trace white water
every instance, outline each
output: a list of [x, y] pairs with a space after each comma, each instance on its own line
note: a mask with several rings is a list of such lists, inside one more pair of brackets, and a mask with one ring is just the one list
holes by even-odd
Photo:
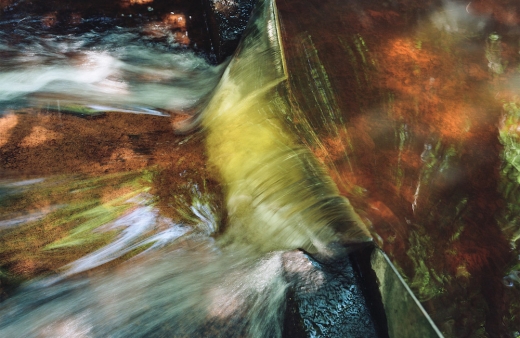
[[[210, 206], [200, 203], [189, 206], [199, 221], [190, 227], [167, 220], [153, 206], [138, 200], [135, 207], [115, 221], [96, 230], [124, 229], [113, 242], [66, 266], [61, 274], [34, 282], [0, 305], [0, 336], [11, 337], [178, 337], [282, 337], [285, 319], [291, 314], [286, 311], [288, 290], [295, 295], [305, 328], [313, 336], [347, 333], [353, 337], [375, 336], [374, 328], [352, 270], [326, 272], [326, 268], [296, 248], [303, 247], [331, 257], [337, 252], [330, 249], [336, 242], [349, 243], [368, 240], [366, 230], [309, 151], [299, 146], [277, 118], [278, 110], [286, 108], [286, 103], [275, 89], [285, 80], [271, 1], [264, 1], [247, 46], [248, 50], [230, 67], [202, 117], [207, 133], [208, 158], [222, 176], [229, 218], [225, 235], [220, 238], [215, 234], [220, 225]], [[115, 28], [108, 33], [54, 39], [29, 46], [39, 52], [31, 56], [14, 58], [11, 65], [0, 69], [0, 81], [6, 81], [0, 101], [7, 107], [30, 105], [64, 109], [64, 105], [111, 106], [133, 111], [189, 109], [204, 102], [205, 97], [212, 92], [222, 69], [210, 66], [202, 59], [187, 51], [175, 53], [163, 46], [149, 46], [126, 29]], [[147, 250], [118, 266], [96, 272], [90, 271], [144, 245], [148, 245]], [[97, 41], [95, 45], [85, 43], [91, 38]], [[269, 100], [271, 94], [276, 97], [275, 104]]]
[[32, 107], [57, 110], [70, 110], [82, 106], [87, 107], [94, 111], [114, 110], [150, 114], [160, 114], [165, 111], [175, 111], [192, 109], [201, 103], [215, 86], [225, 65], [212, 66], [202, 57], [187, 49], [181, 48], [173, 42], [155, 42], [146, 36], [137, 28], [126, 28], [115, 26], [100, 32], [89, 31], [79, 34], [50, 35], [37, 35], [32, 27], [24, 21], [16, 24], [15, 34], [24, 38], [23, 43], [13, 43], [13, 32], [0, 32], [0, 113], [9, 109]]

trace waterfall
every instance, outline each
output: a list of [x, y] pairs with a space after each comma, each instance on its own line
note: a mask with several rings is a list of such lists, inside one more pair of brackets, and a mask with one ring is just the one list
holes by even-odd
[[[178, 222], [161, 215], [149, 182], [155, 180], [146, 171], [89, 179], [73, 177], [52, 178], [30, 182], [22, 190], [17, 182], [3, 182], [6, 196], [18, 196], [42, 191], [55, 198], [48, 215], [57, 210], [67, 217], [67, 222], [51, 224], [74, 224], [66, 237], [46, 245], [45, 251], [103, 244], [64, 266], [57, 274], [40, 278], [23, 286], [11, 297], [0, 304], [0, 335], [31, 337], [104, 337], [215, 336], [236, 337], [329, 336], [374, 337], [382, 332], [373, 318], [359, 272], [348, 256], [351, 251], [372, 238], [346, 198], [342, 196], [323, 166], [285, 123], [284, 116], [290, 109], [285, 62], [280, 42], [280, 29], [274, 1], [258, 1], [239, 48], [228, 64], [211, 66], [198, 56], [186, 51], [161, 50], [135, 38], [134, 32], [118, 28], [94, 37], [106, 49], [101, 50], [86, 41], [91, 38], [88, 32], [65, 41], [50, 40], [43, 51], [12, 72], [12, 65], [0, 68], [1, 93], [0, 102], [6, 110], [27, 105], [83, 115], [111, 111], [166, 115], [169, 111], [196, 112], [191, 118], [173, 124], [177, 132], [185, 133], [198, 127], [202, 130], [209, 171], [219, 181], [223, 194], [223, 209], [216, 206], [218, 198], [197, 183], [190, 183], [191, 202], [185, 207], [189, 216]], [[127, 193], [119, 197], [104, 197], [94, 203], [92, 197], [103, 184], [115, 184]], [[37, 214], [38, 220], [45, 220], [46, 214]], [[68, 198], [59, 191], [68, 191]]]

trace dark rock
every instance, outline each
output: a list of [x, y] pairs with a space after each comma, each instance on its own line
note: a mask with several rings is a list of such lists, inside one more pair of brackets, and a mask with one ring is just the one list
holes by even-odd
[[[386, 319], [374, 275], [369, 275], [370, 267], [365, 265], [370, 262], [361, 257], [370, 257], [370, 249], [368, 248], [358, 254], [342, 257], [331, 264], [322, 264], [303, 251], [293, 251], [284, 253], [283, 258], [285, 277], [291, 286], [287, 295], [287, 307], [284, 322], [284, 337], [361, 337], [388, 337], [386, 329]], [[370, 287], [373, 283], [374, 288]]]
[[206, 9], [208, 26], [213, 47], [217, 62], [221, 62], [227, 57], [233, 54], [238, 45], [242, 34], [246, 27], [256, 0], [204, 0]]

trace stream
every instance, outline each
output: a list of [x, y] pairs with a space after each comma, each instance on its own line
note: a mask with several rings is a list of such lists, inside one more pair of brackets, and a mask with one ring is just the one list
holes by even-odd
[[226, 57], [211, 31], [235, 19], [243, 23], [248, 1], [210, 1], [192, 5], [156, 0], [71, 5], [67, 2], [0, 1], [0, 184], [0, 337], [471, 337], [520, 337], [520, 238], [518, 197], [520, 103], [518, 99], [520, 48], [520, 7], [513, 1], [374, 1], [258, 0], [236, 50]]

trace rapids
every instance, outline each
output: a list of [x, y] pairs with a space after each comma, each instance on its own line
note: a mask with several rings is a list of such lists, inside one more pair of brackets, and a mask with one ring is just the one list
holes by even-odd
[[171, 1], [167, 0], [93, 0], [87, 4], [66, 0], [0, 0], [0, 271], [0, 336], [77, 336], [374, 337], [516, 337], [520, 335], [520, 188], [520, 121], [519, 76], [520, 6], [516, 0], [373, 0], [259, 0], [235, 53], [218, 65], [235, 46], [238, 26], [249, 18], [250, 0]]
[[[0, 102], [5, 112], [27, 106], [82, 115], [110, 111], [165, 115], [169, 112], [196, 112], [191, 118], [174, 124], [175, 131], [183, 133], [201, 126], [204, 134], [209, 167], [222, 186], [224, 208], [215, 207], [215, 197], [201, 186], [191, 183], [192, 199], [187, 212], [191, 216], [178, 222], [161, 215], [141, 174], [119, 177], [130, 191], [118, 198], [92, 205], [86, 195], [83, 203], [68, 201], [66, 195], [58, 195], [50, 208], [70, 215], [75, 225], [67, 236], [47, 245], [46, 250], [86, 246], [96, 238], [110, 238], [102, 246], [63, 266], [58, 273], [28, 283], [0, 305], [0, 335], [12, 337], [114, 337], [213, 336], [242, 337], [341, 336], [362, 337], [385, 336], [384, 325], [373, 320], [359, 272], [349, 258], [350, 246], [372, 242], [367, 229], [311, 152], [285, 127], [280, 116], [291, 108], [285, 96], [287, 75], [280, 46], [280, 29], [273, 1], [259, 1], [238, 51], [227, 65], [213, 66], [190, 51], [152, 43], [138, 36], [134, 28], [112, 27], [102, 32], [30, 39], [23, 48], [9, 46], [6, 35], [0, 42], [3, 52], [13, 57], [0, 67]], [[37, 180], [18, 187], [18, 182], [4, 182], [5, 196], [18, 196], [38, 191], [55, 191], [71, 185], [75, 178]], [[75, 194], [110, 182], [108, 177], [97, 182], [89, 179], [76, 182], [79, 188], [65, 189]], [[17, 23], [20, 34], [31, 35], [24, 23]], [[45, 215], [37, 214], [35, 220], [45, 219]]]
[[118, 26], [116, 22], [110, 24], [104, 21], [98, 23], [103, 29], [75, 31], [58, 34], [40, 34], [40, 19], [0, 23], [0, 52], [3, 61], [0, 65], [0, 111], [5, 112], [11, 109], [34, 107], [49, 110], [87, 114], [108, 111], [117, 111], [164, 115], [168, 111], [194, 110], [201, 104], [217, 84], [225, 65], [213, 66], [201, 55], [180, 46], [172, 37], [159, 41], [152, 36], [148, 36], [142, 27]]

